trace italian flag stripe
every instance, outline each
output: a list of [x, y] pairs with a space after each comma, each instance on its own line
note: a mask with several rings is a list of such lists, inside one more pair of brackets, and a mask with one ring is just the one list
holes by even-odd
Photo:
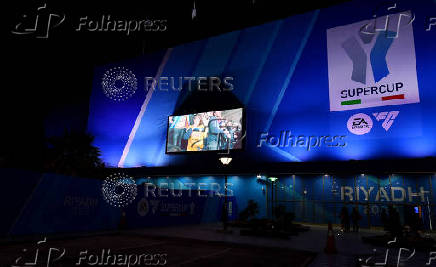
[[383, 102], [384, 101], [396, 99], [403, 99], [405, 98], [404, 94], [399, 94], [401, 95], [395, 95], [383, 97], [381, 98]]
[[357, 99], [355, 100], [342, 101], [341, 104], [342, 105], [352, 105], [361, 104], [361, 99]]

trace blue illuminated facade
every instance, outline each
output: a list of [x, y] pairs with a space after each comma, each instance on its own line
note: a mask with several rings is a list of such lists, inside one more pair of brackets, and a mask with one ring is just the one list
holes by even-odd
[[[418, 208], [424, 227], [429, 230], [430, 224], [430, 218], [432, 218], [433, 226], [436, 218], [436, 208], [434, 204], [436, 200], [436, 174], [413, 174], [374, 175], [364, 174], [339, 176], [335, 175], [307, 174], [276, 175], [277, 179], [273, 187], [271, 182], [265, 184], [266, 176], [257, 177], [256, 175], [246, 176], [229, 176], [228, 180], [230, 192], [235, 203], [232, 217], [236, 218], [241, 210], [245, 208], [250, 199], [256, 201], [259, 206], [259, 218], [271, 217], [273, 208], [281, 205], [285, 207], [287, 211], [295, 213], [295, 221], [300, 222], [325, 224], [329, 222], [340, 224], [340, 211], [345, 205], [351, 213], [352, 207], [357, 207], [362, 217], [359, 223], [361, 227], [382, 227], [381, 214], [383, 209], [387, 210], [390, 204], [400, 213], [400, 218], [403, 222], [408, 209]], [[139, 184], [149, 182], [158, 185], [162, 183], [174, 184], [178, 188], [188, 188], [182, 185], [194, 183], [194, 189], [199, 184], [203, 184], [203, 188], [208, 189], [212, 183], [218, 183], [224, 189], [224, 176], [209, 176], [207, 177], [178, 177], [142, 179], [136, 180]]]
[[[328, 71], [327, 30], [333, 28], [369, 19], [376, 13], [386, 14], [385, 10], [378, 10], [381, 1], [353, 1], [329, 8], [310, 12], [265, 24], [182, 45], [141, 57], [96, 68], [87, 129], [95, 136], [95, 145], [101, 149], [103, 159], [109, 166], [132, 167], [144, 166], [151, 167], [181, 165], [193, 159], [190, 155], [166, 155], [165, 148], [167, 118], [190, 93], [189, 91], [157, 90], [150, 94], [144, 87], [144, 77], [168, 77], [229, 76], [234, 77], [232, 94], [243, 104], [246, 111], [247, 123], [246, 147], [243, 157], [247, 162], [303, 162], [325, 160], [351, 160], [411, 158], [436, 156], [436, 96], [434, 74], [436, 55], [433, 48], [436, 41], [435, 29], [428, 31], [428, 19], [436, 10], [435, 1], [397, 1], [398, 11], [411, 10], [415, 16], [413, 23], [413, 39], [416, 61], [416, 74], [413, 70], [409, 75], [416, 75], [419, 89], [419, 103], [382, 106], [341, 111], [329, 111], [329, 75]], [[132, 71], [137, 79], [137, 89], [134, 95], [124, 101], [114, 101], [104, 95], [102, 88], [102, 76], [107, 70], [119, 66], [124, 67]], [[347, 119], [358, 113], [364, 113], [373, 119], [372, 131], [364, 135], [356, 135], [347, 129]], [[302, 139], [295, 146], [267, 145], [259, 141], [264, 133], [276, 140], [285, 130]], [[393, 111], [399, 112], [388, 131], [383, 126], [384, 119], [379, 121], [374, 114]], [[307, 142], [320, 143], [315, 147], [310, 147]], [[401, 41], [401, 35], [390, 47], [394, 50], [395, 42]], [[351, 76], [351, 69], [344, 76]], [[210, 160], [206, 154], [203, 160]], [[342, 135], [344, 140], [337, 142]]]
[[[263, 175], [259, 178], [255, 175], [238, 175], [228, 176], [228, 200], [232, 203], [229, 212], [230, 220], [236, 220], [240, 212], [246, 207], [249, 200], [257, 201], [259, 208], [258, 218], [272, 218], [272, 208], [281, 205], [285, 206], [287, 211], [295, 213], [295, 221], [324, 224], [329, 222], [340, 224], [339, 212], [344, 205], [350, 209], [357, 206], [362, 217], [359, 224], [363, 227], [382, 227], [380, 212], [392, 204], [400, 214], [400, 219], [404, 221], [404, 214], [407, 209], [418, 208], [425, 229], [429, 229], [431, 216], [434, 227], [436, 216], [436, 174], [414, 174], [376, 175], [362, 174], [345, 176], [314, 174], [277, 175], [273, 193], [272, 185], [264, 182], [268, 177]], [[1, 192], [10, 205], [4, 205], [1, 235], [24, 235], [42, 233], [79, 232], [117, 229], [121, 219], [121, 210], [110, 205], [104, 201], [101, 192], [102, 180], [65, 176], [53, 174], [44, 174], [12, 169], [1, 169], [1, 175], [10, 178], [11, 186], [0, 188]], [[128, 228], [153, 227], [168, 225], [193, 224], [217, 222], [221, 221], [221, 208], [225, 198], [209, 193], [212, 191], [223, 194], [225, 176], [171, 176], [163, 177], [140, 178], [136, 179], [138, 194], [135, 200], [125, 208]], [[160, 196], [156, 188], [154, 196], [150, 194], [145, 198], [145, 183], [151, 183], [157, 186], [174, 188], [177, 196], [183, 190], [181, 197], [171, 197], [172, 192], [168, 190], [162, 193], [169, 196]], [[201, 190], [199, 197], [198, 190], [199, 186]], [[191, 198], [188, 191], [191, 187]]]

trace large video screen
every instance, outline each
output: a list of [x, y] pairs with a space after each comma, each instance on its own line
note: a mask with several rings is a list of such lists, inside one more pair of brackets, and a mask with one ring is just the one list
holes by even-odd
[[188, 152], [201, 151], [214, 151], [240, 149], [242, 148], [243, 134], [243, 108], [229, 110], [213, 111], [168, 117], [168, 124], [166, 146], [166, 153]]

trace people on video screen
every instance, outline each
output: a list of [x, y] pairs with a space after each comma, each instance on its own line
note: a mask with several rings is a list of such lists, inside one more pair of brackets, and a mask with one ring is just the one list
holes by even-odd
[[240, 148], [239, 138], [241, 137], [241, 119], [235, 121], [230, 119], [225, 116], [225, 112], [218, 111], [202, 113], [169, 117], [168, 142], [167, 152], [190, 151], [223, 150], [236, 148]]

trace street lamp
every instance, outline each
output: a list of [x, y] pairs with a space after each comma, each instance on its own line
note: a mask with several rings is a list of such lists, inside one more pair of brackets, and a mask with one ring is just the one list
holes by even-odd
[[275, 177], [268, 177], [268, 180], [272, 181], [271, 182], [271, 211], [272, 218], [274, 218], [274, 210], [275, 206], [274, 199], [274, 187], [275, 181], [279, 178]]
[[[225, 175], [225, 182], [224, 189], [225, 187], [224, 204], [224, 210], [223, 223], [224, 231], [228, 230], [227, 229], [228, 213], [227, 193], [227, 172]], [[232, 158], [230, 157], [223, 157], [219, 158], [220, 162], [225, 166], [227, 166], [232, 160]]]

